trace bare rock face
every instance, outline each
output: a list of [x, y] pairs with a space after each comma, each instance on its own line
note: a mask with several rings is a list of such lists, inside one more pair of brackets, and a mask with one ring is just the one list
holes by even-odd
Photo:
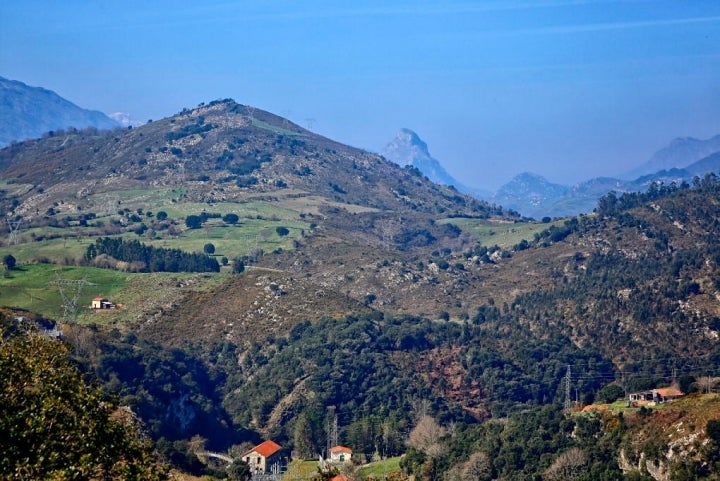
[[446, 185], [452, 185], [460, 188], [459, 184], [444, 168], [439, 161], [433, 158], [429, 152], [427, 144], [413, 131], [404, 127], [399, 131], [394, 139], [384, 147], [381, 153], [385, 158], [394, 162], [402, 166], [411, 166], [415, 167], [433, 182]]

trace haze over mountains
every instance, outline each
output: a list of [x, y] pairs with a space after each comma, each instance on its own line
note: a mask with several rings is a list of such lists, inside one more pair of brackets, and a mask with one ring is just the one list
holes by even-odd
[[438, 160], [431, 156], [426, 143], [414, 132], [408, 129], [401, 129], [395, 138], [380, 152], [387, 158], [401, 165], [411, 165], [417, 168], [433, 182], [457, 187], [460, 191], [516, 211], [523, 215], [535, 218], [568, 216], [591, 212], [596, 206], [598, 199], [611, 191], [619, 193], [645, 191], [651, 183], [662, 182], [668, 184], [672, 183], [689, 182], [695, 177], [720, 170], [720, 135], [704, 140], [689, 138], [677, 138], [666, 147], [655, 153], [648, 161], [629, 172], [616, 178], [608, 177], [592, 178], [573, 186], [554, 183], [536, 173], [526, 172], [519, 174], [503, 185], [494, 193], [480, 191], [459, 182], [446, 171]]
[[[494, 193], [472, 187], [470, 179], [458, 180], [448, 173], [441, 163], [430, 154], [427, 144], [412, 130], [404, 128], [380, 151], [383, 156], [402, 166], [412, 165], [434, 183], [456, 187], [459, 191], [516, 211], [523, 215], [535, 218], [558, 217], [590, 212], [595, 208], [598, 199], [610, 191], [621, 193], [643, 191], [653, 182], [674, 182], [691, 181], [693, 177], [720, 169], [720, 159], [712, 155], [720, 151], [720, 134], [705, 141], [689, 137], [675, 139], [666, 147], [658, 151], [645, 163], [617, 177], [595, 178], [571, 186], [551, 182], [538, 173], [523, 172], [503, 185]], [[100, 129], [142, 125], [140, 121], [123, 112], [114, 113], [108, 116], [100, 112], [83, 109], [48, 90], [0, 77], [0, 146], [19, 140], [38, 137], [46, 132], [71, 127], [82, 128], [91, 126]]]
[[460, 191], [481, 198], [486, 198], [490, 193], [467, 186], [460, 182], [447, 172], [440, 162], [431, 155], [425, 142], [413, 131], [402, 127], [393, 140], [384, 147], [380, 153], [386, 158], [402, 166], [410, 165], [418, 169], [433, 182], [440, 184], [454, 186]]
[[120, 124], [101, 112], [84, 109], [61, 97], [54, 92], [40, 87], [31, 87], [21, 82], [0, 77], [0, 147], [7, 145], [11, 142], [38, 137], [49, 131], [73, 127], [77, 128], [94, 127], [100, 129], [107, 129], [120, 126]]

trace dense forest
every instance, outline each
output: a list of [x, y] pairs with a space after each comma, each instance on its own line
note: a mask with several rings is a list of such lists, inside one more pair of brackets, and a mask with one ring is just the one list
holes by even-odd
[[127, 241], [120, 238], [104, 237], [96, 239], [95, 243], [88, 246], [85, 255], [86, 261], [93, 261], [96, 265], [102, 264], [97, 257], [104, 255], [116, 260], [128, 263], [133, 270], [141, 272], [217, 272], [221, 269], [217, 260], [204, 254], [183, 252], [179, 249], [158, 248], [146, 245], [136, 240]]

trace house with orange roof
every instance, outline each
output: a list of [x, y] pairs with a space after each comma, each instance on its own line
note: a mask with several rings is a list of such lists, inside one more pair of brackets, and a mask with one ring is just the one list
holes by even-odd
[[252, 473], [255, 474], [279, 473], [281, 468], [281, 460], [280, 455], [282, 447], [271, 440], [267, 440], [256, 446], [242, 455], [242, 459], [249, 465]]
[[342, 445], [338, 445], [330, 448], [330, 462], [334, 464], [343, 464], [347, 463], [351, 460], [352, 454], [352, 449]]
[[665, 388], [659, 388], [641, 392], [631, 393], [629, 397], [630, 402], [641, 403], [661, 403], [671, 401], [682, 397], [686, 394], [674, 387], [669, 387]]

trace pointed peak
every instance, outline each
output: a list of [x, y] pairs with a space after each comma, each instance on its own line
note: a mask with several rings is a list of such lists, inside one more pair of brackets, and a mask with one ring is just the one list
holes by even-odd
[[428, 150], [427, 144], [413, 131], [406, 128], [401, 128], [393, 140], [384, 147], [381, 153], [384, 157], [401, 165], [407, 165], [419, 160], [428, 160], [432, 158]]
[[430, 156], [427, 145], [419, 136], [417, 133], [410, 129], [406, 128], [401, 128], [396, 136], [396, 140], [404, 142], [412, 146], [416, 146], [422, 151], [427, 153], [428, 157]]

